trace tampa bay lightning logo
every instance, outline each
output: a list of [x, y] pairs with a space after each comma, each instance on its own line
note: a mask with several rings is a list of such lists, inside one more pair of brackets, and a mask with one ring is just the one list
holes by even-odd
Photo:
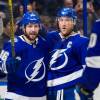
[[[45, 69], [45, 65], [43, 61], [43, 58], [36, 60], [30, 63], [27, 67], [25, 71], [25, 75], [28, 81], [25, 83], [28, 83], [32, 81], [32, 82], [36, 82], [41, 81], [45, 76], [45, 72], [46, 74]], [[42, 70], [41, 72], [39, 71]], [[30, 73], [31, 71], [31, 75]], [[34, 67], [31, 67], [32, 66]]]
[[[52, 56], [51, 60], [50, 61], [50, 69], [53, 70], [58, 70], [64, 68], [68, 62], [68, 57], [66, 53], [65, 54], [66, 49], [60, 49], [56, 50]], [[53, 64], [57, 62], [55, 61], [60, 57], [61, 57], [64, 56], [64, 60], [62, 64], [58, 66], [52, 67]]]

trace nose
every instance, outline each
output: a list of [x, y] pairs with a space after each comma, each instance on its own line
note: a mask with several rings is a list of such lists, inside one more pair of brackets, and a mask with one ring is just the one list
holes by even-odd
[[31, 27], [30, 29], [31, 31], [35, 31], [35, 27]]
[[65, 26], [69, 24], [64, 21], [62, 21], [62, 26]]
[[30, 28], [30, 33], [31, 33], [35, 32], [35, 28], [33, 27]]
[[65, 21], [63, 19], [60, 23], [63, 25], [65, 25]]

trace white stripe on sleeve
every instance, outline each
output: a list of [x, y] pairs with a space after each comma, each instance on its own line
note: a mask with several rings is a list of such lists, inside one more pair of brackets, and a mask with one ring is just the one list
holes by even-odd
[[88, 67], [96, 68], [100, 68], [100, 56], [95, 56], [91, 57], [87, 57], [86, 59], [86, 63]]

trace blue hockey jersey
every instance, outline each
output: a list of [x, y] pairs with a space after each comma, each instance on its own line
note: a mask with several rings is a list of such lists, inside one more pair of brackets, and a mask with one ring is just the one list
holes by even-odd
[[[36, 40], [35, 44], [30, 44], [26, 42], [24, 36], [23, 38], [23, 34], [22, 36], [16, 37], [15, 40], [15, 56], [20, 58], [21, 60], [20, 64], [17, 68], [16, 72], [13, 74], [8, 74], [8, 92], [11, 92], [19, 94], [24, 96], [33, 97], [41, 97], [46, 95], [46, 61], [47, 59], [45, 58], [47, 53], [46, 43], [43, 38], [39, 37]], [[10, 40], [9, 42], [5, 44], [4, 48], [1, 53], [0, 58], [3, 63], [2, 64], [2, 65], [6, 65], [6, 63], [11, 57], [11, 45]], [[2, 66], [3, 69], [6, 66]]]
[[95, 88], [96, 90], [96, 88], [100, 82], [100, 18], [98, 21], [97, 19], [93, 26], [92, 33], [90, 37], [90, 39], [87, 55], [86, 60], [87, 66], [84, 72], [81, 82], [81, 85], [82, 83], [84, 87], [91, 91], [93, 91]]
[[[75, 33], [64, 39], [62, 37], [60, 33], [58, 32], [53, 32], [48, 35], [49, 38], [48, 39], [50, 50], [51, 51], [50, 54], [50, 61], [49, 65], [48, 80], [47, 85], [48, 83], [48, 89], [57, 90], [70, 87], [76, 84], [79, 80], [82, 74], [83, 70], [83, 65], [85, 65], [85, 59], [87, 51], [88, 39], [86, 37], [80, 36], [80, 34]], [[54, 48], [53, 46], [54, 44]]]

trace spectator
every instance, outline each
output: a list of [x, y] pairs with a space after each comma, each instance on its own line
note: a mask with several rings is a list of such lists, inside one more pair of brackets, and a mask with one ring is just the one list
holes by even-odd
[[0, 37], [2, 35], [3, 31], [3, 20], [1, 16], [0, 17]]
[[6, 16], [4, 12], [0, 11], [0, 16], [2, 19], [6, 18]]
[[17, 17], [22, 17], [24, 13], [24, 9], [23, 5], [19, 5], [18, 10], [18, 14], [19, 16]]
[[[78, 0], [78, 1], [75, 7], [76, 11], [78, 15], [77, 26], [78, 31], [79, 30], [82, 35], [84, 35], [83, 28], [83, 21], [84, 23], [83, 18], [83, 1], [82, 0]], [[95, 13], [93, 5], [94, 4], [90, 1], [88, 1], [87, 4], [88, 18], [88, 24], [87, 22], [88, 26], [87, 30], [88, 28], [88, 36], [90, 34], [91, 26], [95, 19]]]
[[74, 0], [64, 0], [63, 3], [64, 7], [68, 7], [71, 8], [69, 7], [73, 8], [73, 4], [74, 6], [73, 1]]
[[31, 12], [36, 9], [33, 9], [33, 7], [31, 3], [30, 2], [27, 6], [27, 11], [29, 12]]
[[[4, 43], [9, 41], [11, 34], [11, 33], [10, 20], [8, 19], [4, 19], [3, 22], [3, 35], [2, 33], [1, 38], [2, 38], [0, 44], [1, 48], [0, 49], [2, 49]], [[16, 27], [15, 22], [14, 20], [14, 33], [16, 31]]]

